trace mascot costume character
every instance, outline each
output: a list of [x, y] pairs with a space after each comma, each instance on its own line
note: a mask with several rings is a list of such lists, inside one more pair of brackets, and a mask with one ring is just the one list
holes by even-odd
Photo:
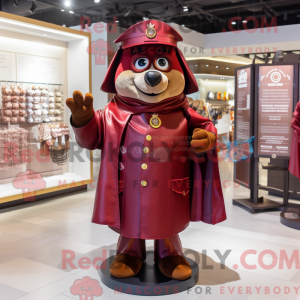
[[160, 21], [152, 20], [138, 23], [126, 30], [114, 43], [122, 43], [109, 67], [101, 88], [104, 92], [116, 94], [103, 110], [93, 111], [93, 96], [88, 93], [84, 96], [79, 91], [75, 91], [72, 98], [67, 99], [66, 103], [72, 113], [71, 121], [78, 145], [91, 150], [102, 149], [101, 164], [97, 188], [92, 222], [107, 225], [113, 230], [120, 234], [117, 246], [117, 253], [110, 267], [111, 275], [118, 278], [134, 277], [140, 270], [146, 255], [145, 239], [155, 239], [154, 259], [164, 276], [178, 280], [187, 280], [191, 275], [191, 267], [183, 255], [182, 247], [178, 233], [182, 231], [188, 226], [190, 221], [202, 221], [212, 225], [226, 220], [226, 216], [219, 172], [216, 145], [216, 130], [211, 121], [203, 117], [189, 107], [186, 95], [198, 91], [198, 85], [181, 52], [176, 45], [183, 39], [172, 27]]

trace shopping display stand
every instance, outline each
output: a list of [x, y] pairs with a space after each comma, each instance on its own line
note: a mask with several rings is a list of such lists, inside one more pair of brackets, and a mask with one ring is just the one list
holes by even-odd
[[[237, 205], [246, 208], [252, 213], [273, 209], [281, 209], [289, 206], [288, 200], [289, 198], [289, 173], [288, 169], [289, 163], [289, 155], [278, 155], [270, 153], [262, 154], [259, 150], [259, 123], [258, 114], [262, 112], [259, 111], [259, 69], [261, 66], [278, 67], [286, 65], [291, 65], [294, 67], [293, 78], [294, 82], [293, 87], [293, 96], [291, 108], [294, 110], [298, 97], [298, 63], [277, 63], [273, 65], [264, 64], [248, 66], [236, 69], [236, 80], [238, 80], [238, 71], [249, 67], [251, 71], [251, 76], [247, 83], [250, 84], [250, 116], [248, 122], [250, 136], [252, 133], [256, 137], [254, 141], [254, 157], [250, 158], [247, 165], [244, 164], [247, 162], [241, 162], [235, 163], [234, 170], [234, 181], [247, 188], [250, 189], [250, 198], [245, 199], [233, 199], [233, 205]], [[283, 172], [284, 183], [283, 184], [283, 190], [275, 189], [277, 188], [261, 185], [259, 183], [259, 171], [260, 157], [270, 158], [283, 160], [283, 165], [282, 167], [270, 164], [262, 167], [262, 169], [270, 171]], [[266, 197], [259, 197], [259, 190], [264, 190], [270, 192], [278, 191], [282, 192], [283, 197], [283, 201], [279, 203], [271, 200]], [[238, 89], [239, 85], [236, 82], [236, 96], [237, 102], [235, 106], [235, 140], [240, 138], [237, 134], [239, 125], [237, 122], [237, 117], [239, 113], [238, 108], [238, 96], [239, 98]], [[289, 221], [283, 216], [291, 216], [284, 213], [281, 214], [282, 222], [288, 223]], [[240, 172], [237, 172], [239, 163], [243, 168], [240, 167]], [[299, 216], [299, 230], [300, 228], [300, 214]]]
[[120, 279], [113, 277], [110, 273], [109, 267], [115, 256], [112, 256], [105, 260], [102, 264], [99, 274], [102, 282], [108, 287], [118, 292], [140, 296], [162, 296], [180, 293], [191, 288], [197, 284], [199, 276], [199, 268], [196, 262], [186, 257], [192, 269], [192, 274], [189, 279], [182, 281], [174, 280], [163, 275], [153, 260], [154, 252], [150, 250], [147, 254], [146, 261], [143, 262], [143, 266], [138, 274], [130, 278]]

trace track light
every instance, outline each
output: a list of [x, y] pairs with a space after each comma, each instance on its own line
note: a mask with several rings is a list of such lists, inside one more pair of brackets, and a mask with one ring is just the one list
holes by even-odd
[[35, 2], [33, 1], [32, 0], [32, 5], [30, 9], [29, 8], [29, 12], [33, 14], [36, 10], [37, 8], [37, 6]]
[[19, 6], [19, 1], [18, 0], [14, 0], [13, 3], [14, 6], [17, 7]]

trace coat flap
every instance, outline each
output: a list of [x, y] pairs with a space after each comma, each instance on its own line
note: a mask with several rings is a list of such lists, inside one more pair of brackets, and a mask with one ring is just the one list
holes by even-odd
[[186, 177], [188, 178], [172, 180], [172, 190], [177, 193], [182, 194], [184, 196], [186, 196], [189, 192], [190, 186], [189, 177]]

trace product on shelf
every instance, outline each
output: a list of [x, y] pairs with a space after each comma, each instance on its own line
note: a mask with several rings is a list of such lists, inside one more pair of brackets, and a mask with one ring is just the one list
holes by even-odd
[[0, 130], [0, 169], [8, 169], [19, 165], [26, 164], [26, 155], [27, 145], [28, 131], [22, 128], [16, 127], [17, 128], [10, 129], [4, 128]]
[[[71, 137], [69, 128], [67, 124], [63, 123], [56, 123], [52, 124], [41, 124], [39, 127], [39, 139], [41, 152], [41, 156], [51, 156], [52, 161], [57, 164], [60, 165], [67, 163], [69, 155], [70, 145], [69, 141]], [[64, 143], [62, 142], [64, 137]]]

